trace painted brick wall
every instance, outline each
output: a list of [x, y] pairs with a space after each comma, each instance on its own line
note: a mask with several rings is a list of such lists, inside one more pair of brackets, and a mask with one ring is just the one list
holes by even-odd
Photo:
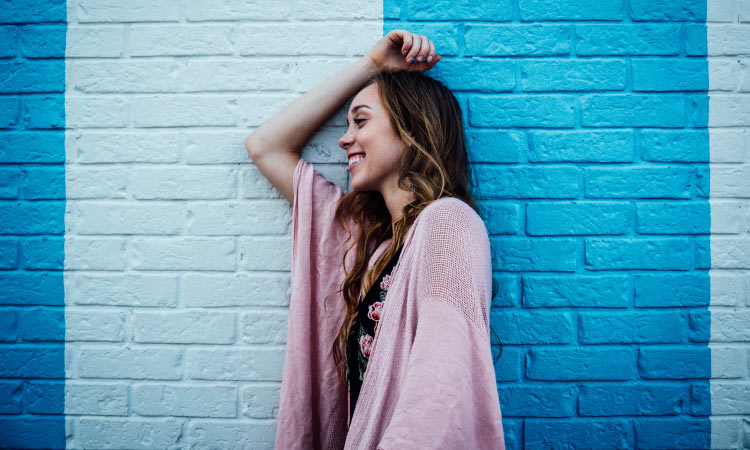
[[[276, 112], [364, 52], [392, 28], [429, 35], [444, 58], [429, 74], [448, 83], [461, 101], [482, 213], [491, 235], [495, 276], [499, 284], [491, 321], [505, 347], [496, 369], [508, 449], [697, 448], [740, 449], [750, 445], [750, 183], [750, 97], [750, 0], [560, 0], [500, 0], [478, 3], [397, 1], [344, 3], [209, 0], [205, 1], [57, 0], [43, 2], [15, 1], [0, 10], [0, 62], [0, 282], [5, 288], [0, 300], [0, 448], [58, 448], [273, 448], [288, 311], [291, 207], [252, 165], [243, 146], [244, 137]], [[346, 127], [343, 107], [307, 145], [302, 155], [330, 179], [349, 190], [344, 154], [335, 143]]]

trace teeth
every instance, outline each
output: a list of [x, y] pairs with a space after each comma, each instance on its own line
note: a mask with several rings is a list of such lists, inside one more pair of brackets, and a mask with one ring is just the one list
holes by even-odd
[[365, 156], [355, 156], [351, 158], [349, 160], [349, 167], [365, 158]]

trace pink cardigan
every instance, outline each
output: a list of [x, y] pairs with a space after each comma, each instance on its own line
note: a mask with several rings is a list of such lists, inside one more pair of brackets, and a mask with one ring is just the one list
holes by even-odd
[[[387, 295], [355, 413], [349, 425], [347, 386], [336, 388], [337, 376], [330, 348], [345, 314], [342, 294], [331, 295], [326, 302], [327, 318], [323, 305], [324, 298], [338, 289], [345, 276], [342, 262], [347, 232], [333, 217], [342, 190], [301, 158], [294, 172], [294, 190], [290, 311], [275, 449], [505, 449], [504, 433], [489, 338], [488, 304], [490, 300], [492, 274], [489, 239], [484, 223], [472, 208], [457, 198], [443, 198], [428, 205], [418, 216], [409, 231]], [[368, 262], [370, 268], [386, 249], [390, 239], [379, 246]], [[355, 248], [347, 255], [346, 268], [354, 266]], [[354, 239], [359, 229], [350, 221]]]

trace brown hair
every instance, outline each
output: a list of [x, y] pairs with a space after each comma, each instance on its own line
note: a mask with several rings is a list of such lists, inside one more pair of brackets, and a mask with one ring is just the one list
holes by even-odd
[[[471, 193], [473, 185], [464, 132], [462, 110], [452, 91], [441, 82], [416, 71], [380, 71], [367, 81], [361, 88], [376, 84], [380, 100], [390, 118], [391, 125], [407, 148], [400, 161], [398, 185], [405, 189], [413, 189], [415, 201], [405, 206], [402, 218], [393, 224], [382, 195], [376, 191], [353, 191], [342, 196], [338, 203], [335, 216], [349, 233], [349, 240], [353, 236], [343, 217], [349, 218], [360, 227], [361, 233], [346, 250], [343, 260], [351, 249], [356, 246], [356, 259], [352, 271], [348, 273], [339, 290], [332, 294], [342, 292], [346, 307], [346, 314], [333, 345], [333, 356], [339, 375], [339, 387], [346, 382], [347, 340], [356, 315], [359, 299], [364, 297], [392, 257], [403, 244], [406, 234], [420, 212], [433, 201], [443, 197], [454, 197], [462, 200], [479, 212], [476, 202]], [[369, 259], [379, 244], [392, 237], [392, 242], [369, 272], [365, 273]], [[493, 277], [493, 299], [497, 288]]]

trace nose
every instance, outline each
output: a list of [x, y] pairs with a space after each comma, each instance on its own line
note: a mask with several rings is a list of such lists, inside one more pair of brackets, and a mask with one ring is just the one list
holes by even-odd
[[338, 140], [338, 145], [342, 148], [348, 151], [348, 147], [351, 146], [352, 142], [353, 142], [353, 138], [349, 132], [349, 130], [347, 130], [345, 134]]

